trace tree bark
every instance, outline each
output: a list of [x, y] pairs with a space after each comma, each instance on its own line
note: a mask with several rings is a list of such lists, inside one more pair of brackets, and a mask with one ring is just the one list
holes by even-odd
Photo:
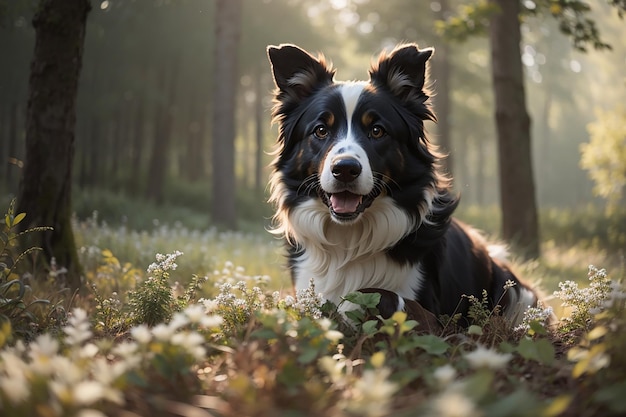
[[491, 0], [499, 7], [499, 11], [493, 14], [490, 24], [490, 35], [492, 74], [495, 102], [495, 114], [498, 148], [503, 238], [510, 242], [518, 248], [523, 256], [534, 258], [540, 255], [538, 228], [538, 219], [532, 165], [531, 150], [530, 119], [526, 107], [523, 73], [520, 46], [521, 37], [519, 20], [520, 6], [518, 1], [504, 0]]
[[214, 105], [212, 130], [213, 134], [213, 145], [212, 160], [213, 164], [212, 183], [212, 210], [213, 222], [229, 228], [236, 228], [236, 203], [234, 158], [235, 124], [235, 101], [237, 96], [238, 76], [238, 48], [240, 35], [242, 0], [217, 0], [216, 5], [215, 24], [216, 28], [215, 47], [215, 65], [213, 93]]
[[57, 265], [68, 268], [66, 285], [73, 289], [81, 288], [81, 269], [78, 259], [71, 223], [72, 164], [74, 152], [77, 90], [82, 61], [87, 17], [90, 7], [89, 0], [41, 0], [33, 20], [36, 36], [35, 48], [30, 73], [26, 128], [26, 154], [18, 201], [18, 212], [27, 213], [26, 221], [19, 224], [24, 228], [31, 226], [53, 226], [52, 232], [30, 234], [34, 244], [42, 248], [50, 265], [54, 256]]

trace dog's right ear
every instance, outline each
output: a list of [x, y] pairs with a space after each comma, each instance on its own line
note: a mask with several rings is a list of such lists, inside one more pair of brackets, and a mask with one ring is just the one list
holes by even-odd
[[271, 64], [274, 80], [279, 90], [291, 96], [301, 99], [311, 94], [318, 86], [331, 84], [335, 73], [331, 64], [327, 64], [323, 56], [316, 58], [304, 50], [294, 45], [288, 44], [283, 44], [278, 46], [268, 46], [267, 53]]

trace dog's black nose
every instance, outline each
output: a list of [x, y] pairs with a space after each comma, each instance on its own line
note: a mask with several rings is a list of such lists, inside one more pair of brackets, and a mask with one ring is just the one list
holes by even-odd
[[339, 181], [348, 183], [353, 181], [360, 175], [362, 171], [362, 167], [358, 160], [354, 158], [342, 158], [334, 161], [331, 169], [334, 177], [336, 179]]

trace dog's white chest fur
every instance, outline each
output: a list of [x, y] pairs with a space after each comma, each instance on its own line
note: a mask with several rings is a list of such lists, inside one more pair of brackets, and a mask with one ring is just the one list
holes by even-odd
[[405, 298], [413, 299], [422, 282], [419, 266], [411, 263], [401, 264], [392, 260], [386, 252], [415, 227], [415, 221], [406, 212], [395, 205], [390, 197], [382, 197], [377, 199], [356, 224], [348, 225], [337, 224], [331, 220], [326, 206], [316, 199], [309, 200], [293, 209], [289, 215], [290, 219], [288, 234], [302, 247], [302, 252], [295, 258], [293, 268], [296, 289], [300, 290], [308, 287], [311, 279], [315, 282], [315, 291], [322, 294], [324, 298], [338, 304], [345, 295], [363, 288], [373, 287], [392, 291]]

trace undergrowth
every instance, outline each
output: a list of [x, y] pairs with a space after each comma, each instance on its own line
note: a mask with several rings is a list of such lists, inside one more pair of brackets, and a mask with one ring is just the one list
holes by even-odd
[[[281, 290], [283, 283], [264, 271], [252, 276], [238, 262], [217, 260], [229, 249], [212, 249], [245, 241], [245, 237], [211, 232], [211, 258], [204, 273], [188, 266], [186, 250], [163, 251], [139, 268], [137, 263], [119, 259], [113, 251], [94, 245], [82, 250], [91, 291], [88, 297], [66, 300], [67, 312], [53, 322], [48, 319], [57, 304], [42, 302], [48, 313], [27, 315], [27, 322], [19, 319], [36, 297], [12, 290], [0, 295], [3, 318], [0, 322], [0, 414], [10, 416], [69, 416], [92, 417], [110, 415], [195, 416], [444, 416], [617, 416], [626, 414], [626, 356], [626, 293], [623, 283], [602, 269], [589, 266], [586, 280], [564, 281], [553, 295], [567, 312], [554, 322], [550, 305], [528, 309], [521, 324], [514, 327], [479, 297], [469, 297], [473, 326], [457, 328], [453, 318], [442, 319], [442, 328], [427, 332], [403, 311], [385, 319], [378, 314], [376, 294], [348, 293], [345, 299], [355, 305], [355, 310], [339, 315], [336, 306], [324, 302], [313, 286], [296, 294]], [[21, 254], [2, 250], [3, 284], [17, 280], [21, 289], [29, 279], [10, 270]], [[10, 209], [4, 225], [4, 246], [9, 247], [19, 237], [12, 230], [22, 217]], [[246, 255], [275, 253], [252, 243], [240, 250]], [[107, 239], [133, 232], [116, 230]], [[185, 240], [175, 233], [170, 244]], [[200, 251], [190, 248], [193, 262]]]

